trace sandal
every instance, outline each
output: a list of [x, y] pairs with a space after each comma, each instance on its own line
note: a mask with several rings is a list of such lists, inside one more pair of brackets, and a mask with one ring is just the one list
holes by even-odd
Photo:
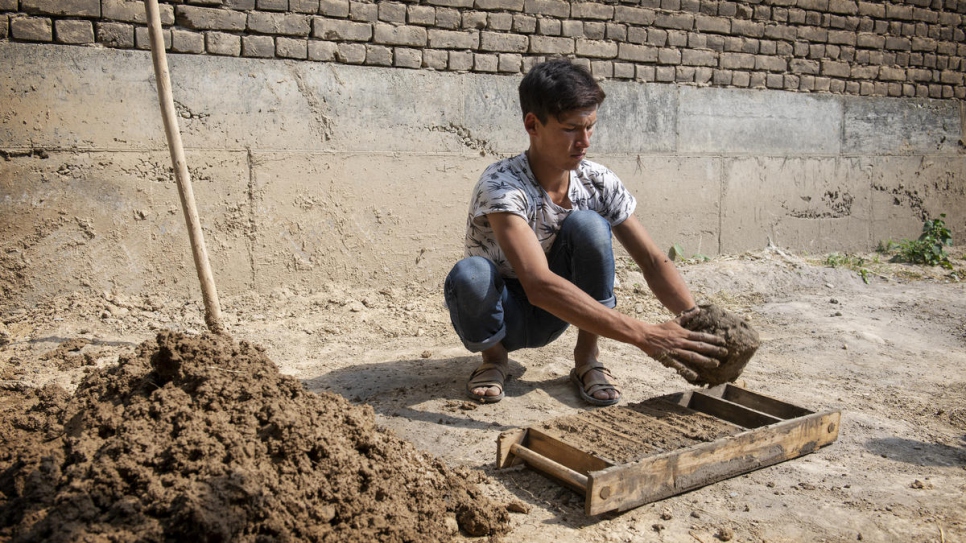
[[[492, 363], [484, 362], [472, 373], [466, 385], [466, 389], [467, 393], [470, 397], [483, 403], [494, 403], [498, 402], [504, 398], [504, 385], [506, 378], [506, 372], [501, 366]], [[482, 387], [497, 387], [500, 391], [498, 395], [486, 395], [474, 394], [471, 390]], [[481, 374], [491, 371], [496, 370], [500, 375], [499, 380], [480, 378]]]
[[570, 375], [570, 380], [576, 385], [581, 398], [592, 405], [601, 406], [609, 406], [619, 403], [622, 395], [612, 399], [600, 399], [593, 396], [594, 393], [601, 390], [614, 390], [621, 394], [620, 387], [601, 378], [592, 379], [588, 382], [584, 382], [584, 378], [591, 370], [596, 370], [608, 377], [613, 377], [609, 370], [598, 362], [584, 367], [578, 372], [577, 368], [572, 369]]

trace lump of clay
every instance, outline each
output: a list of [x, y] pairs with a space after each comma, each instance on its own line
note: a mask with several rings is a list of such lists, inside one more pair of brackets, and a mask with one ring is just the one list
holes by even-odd
[[745, 319], [731, 312], [712, 304], [702, 304], [699, 314], [684, 323], [684, 327], [690, 330], [717, 335], [725, 339], [728, 356], [717, 368], [710, 369], [692, 368], [699, 376], [690, 382], [695, 384], [713, 386], [736, 380], [760, 345], [758, 334]]

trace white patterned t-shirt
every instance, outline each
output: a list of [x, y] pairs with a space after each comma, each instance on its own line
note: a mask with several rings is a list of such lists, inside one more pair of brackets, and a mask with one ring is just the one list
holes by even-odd
[[496, 239], [487, 217], [489, 213], [511, 213], [525, 219], [536, 235], [545, 253], [549, 252], [563, 221], [575, 210], [594, 210], [613, 226], [620, 224], [634, 212], [636, 201], [617, 176], [606, 167], [587, 160], [581, 161], [576, 170], [571, 171], [568, 195], [573, 207], [569, 209], [557, 206], [535, 179], [525, 153], [521, 154], [492, 164], [484, 171], [474, 189], [469, 208], [465, 239], [465, 256], [482, 256], [494, 263], [504, 277], [517, 277]]

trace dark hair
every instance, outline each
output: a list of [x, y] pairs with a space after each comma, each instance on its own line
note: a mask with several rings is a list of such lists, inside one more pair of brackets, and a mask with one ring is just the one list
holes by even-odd
[[601, 105], [606, 95], [601, 87], [586, 68], [572, 63], [568, 58], [557, 58], [535, 65], [525, 76], [519, 86], [519, 95], [522, 112], [524, 117], [529, 113], [534, 113], [541, 123], [546, 123], [550, 115], [558, 118], [564, 112]]

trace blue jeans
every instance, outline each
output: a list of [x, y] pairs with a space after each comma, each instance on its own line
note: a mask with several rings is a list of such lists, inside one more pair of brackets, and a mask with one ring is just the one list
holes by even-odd
[[[501, 342], [508, 351], [545, 346], [556, 339], [565, 331], [569, 324], [546, 311], [531, 305], [518, 279], [502, 277], [493, 263], [484, 257], [474, 256], [458, 261], [444, 282], [444, 295], [454, 329], [467, 349], [473, 352], [483, 351]], [[594, 211], [583, 210], [572, 212], [564, 222], [547, 256], [550, 270], [572, 282], [583, 291], [607, 307], [612, 308], [617, 305], [613, 290], [615, 269], [610, 224]]]

